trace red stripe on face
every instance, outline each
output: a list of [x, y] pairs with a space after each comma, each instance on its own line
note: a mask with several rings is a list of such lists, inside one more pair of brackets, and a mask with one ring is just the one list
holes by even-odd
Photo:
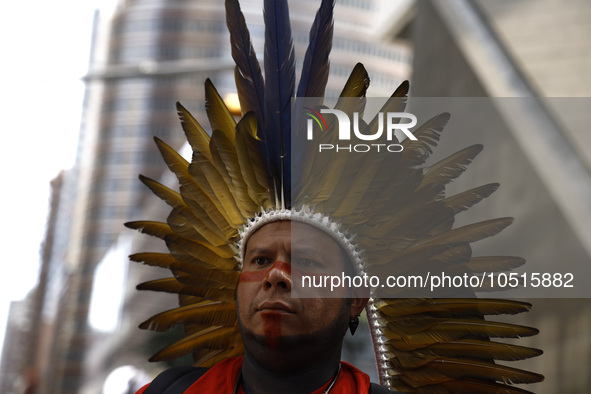
[[275, 262], [271, 268], [272, 269], [274, 268], [279, 270], [287, 274], [291, 275], [291, 265], [285, 262], [279, 260]]
[[281, 335], [281, 314], [274, 312], [262, 312], [261, 315], [263, 319], [263, 332], [265, 336], [267, 344], [270, 348], [275, 349], [279, 346], [279, 342]]
[[239, 283], [246, 282], [254, 282], [261, 281], [266, 278], [269, 273], [272, 269], [277, 269], [287, 274], [291, 275], [291, 265], [283, 261], [277, 260], [272, 266], [267, 269], [259, 271], [254, 271], [242, 272], [239, 279]]

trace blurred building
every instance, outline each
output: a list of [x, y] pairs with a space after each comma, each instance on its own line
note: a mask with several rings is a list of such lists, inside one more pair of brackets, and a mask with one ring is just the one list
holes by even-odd
[[[564, 264], [575, 262], [580, 267], [589, 267], [591, 263], [591, 163], [587, 147], [591, 142], [590, 124], [591, 70], [591, 3], [585, 0], [557, 1], [500, 0], [496, 1], [430, 0], [416, 2], [412, 33], [415, 54], [413, 66], [412, 95], [418, 97], [463, 97], [474, 100], [480, 97], [505, 97], [494, 101], [501, 126], [493, 134], [485, 135], [476, 115], [470, 137], [484, 144], [485, 150], [466, 174], [453, 185], [460, 189], [491, 181], [500, 181], [502, 188], [485, 202], [494, 216], [515, 216], [516, 222], [500, 236], [502, 252], [511, 251], [527, 258], [526, 272], [562, 272]], [[591, 355], [591, 302], [586, 294], [576, 299], [531, 299], [533, 310], [510, 320], [539, 328], [540, 335], [518, 341], [523, 344], [543, 349], [545, 354], [519, 365], [546, 375], [545, 382], [522, 387], [537, 393], [587, 393], [591, 384], [590, 365]], [[467, 135], [445, 135], [443, 142], [463, 148]], [[588, 274], [577, 275], [579, 290], [587, 288]], [[488, 160], [488, 167], [480, 164], [478, 160]], [[519, 102], [506, 97], [522, 97]], [[525, 118], [536, 122], [522, 122]]]
[[27, 368], [27, 354], [23, 350], [23, 344], [26, 344], [29, 338], [28, 332], [30, 325], [30, 314], [31, 299], [30, 295], [23, 300], [11, 302], [8, 314], [8, 323], [6, 329], [5, 338], [0, 361], [0, 392], [8, 394], [19, 394], [23, 392], [25, 388], [35, 381], [34, 368]]
[[[138, 250], [162, 250], [163, 243], [133, 234], [122, 226], [124, 221], [146, 218], [166, 220], [167, 208], [136, 179], [139, 173], [161, 180], [165, 166], [152, 140], [155, 135], [178, 150], [185, 139], [176, 114], [175, 102], [180, 101], [207, 128], [203, 83], [209, 76], [222, 96], [234, 92], [233, 69], [223, 3], [218, 0], [180, 1], [122, 0], [112, 14], [97, 12], [89, 68], [77, 160], [74, 169], [56, 183], [45, 246], [46, 250], [32, 318], [40, 323], [31, 333], [38, 346], [31, 346], [30, 362], [38, 367], [38, 393], [99, 393], [109, 372], [122, 365], [131, 364], [153, 372], [156, 367], [145, 362], [157, 340], [152, 334], [137, 330], [138, 323], [155, 313], [176, 304], [175, 297], [138, 293], [135, 284], [164, 274], [137, 264], [129, 265], [126, 255]], [[411, 75], [412, 53], [408, 40], [379, 42], [387, 23], [375, 24], [392, 6], [382, 1], [344, 1], [338, 1], [335, 13], [335, 38], [331, 60], [331, 74], [327, 94], [338, 95], [356, 61], [364, 61], [372, 79], [372, 95], [389, 95], [400, 82]], [[290, 1], [293, 35], [300, 66], [308, 39], [308, 34], [318, 1]], [[262, 61], [264, 32], [261, 0], [243, 0], [241, 3], [257, 53]]]
[[55, 350], [54, 340], [61, 326], [62, 298], [66, 293], [69, 276], [65, 262], [65, 257], [67, 253], [69, 228], [69, 214], [72, 208], [73, 198], [71, 191], [75, 183], [73, 171], [63, 171], [51, 181], [51, 188], [49, 214], [45, 236], [41, 251], [41, 264], [38, 285], [32, 292], [30, 312], [29, 330], [25, 344], [25, 359], [22, 368], [29, 385], [36, 385], [39, 381], [51, 378], [51, 364], [52, 355]]
[[[97, 14], [94, 36], [92, 58], [90, 62], [78, 158], [75, 169], [77, 177], [65, 265], [71, 273], [67, 291], [62, 299], [61, 327], [54, 339], [56, 344], [52, 360], [52, 373], [43, 389], [54, 393], [100, 392], [105, 376], [117, 366], [106, 344], [112, 331], [119, 329], [117, 323], [105, 324], [104, 320], [119, 316], [121, 305], [110, 305], [111, 315], [99, 312], [94, 321], [89, 321], [92, 300], [100, 305], [101, 300], [93, 297], [93, 289], [106, 284], [97, 282], [95, 277], [104, 265], [112, 264], [113, 254], [109, 253], [123, 229], [123, 222], [138, 217], [147, 198], [147, 189], [136, 179], [139, 173], [158, 179], [163, 171], [162, 162], [152, 141], [152, 136], [157, 136], [178, 149], [185, 137], [179, 131], [174, 102], [180, 101], [189, 108], [203, 108], [202, 83], [206, 76], [213, 77], [221, 91], [229, 89], [229, 63], [225, 54], [223, 10], [213, 1], [192, 2], [128, 1], [120, 3], [113, 15]], [[125, 271], [114, 272], [120, 276], [112, 278], [109, 292], [123, 294], [121, 275], [125, 275]], [[127, 251], [118, 255], [120, 267], [127, 267]], [[120, 348], [110, 349], [125, 358]], [[132, 358], [126, 362], [134, 363], [138, 357]], [[191, 64], [195, 59], [202, 63]]]

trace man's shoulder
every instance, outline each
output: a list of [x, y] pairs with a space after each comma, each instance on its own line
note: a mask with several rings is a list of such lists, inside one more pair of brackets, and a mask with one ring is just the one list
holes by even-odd
[[183, 366], [181, 367], [173, 367], [166, 370], [159, 374], [150, 384], [143, 394], [165, 394], [182, 393], [207, 372], [209, 368], [194, 367], [188, 366]]
[[[170, 368], [164, 371], [157, 376], [144, 391], [143, 394], [176, 394], [184, 392], [208, 372], [211, 368], [206, 368], [187, 366]], [[375, 383], [371, 383], [369, 389], [368, 394], [389, 394], [398, 393]], [[220, 364], [218, 364], [215, 369], [220, 369]], [[229, 372], [225, 365], [223, 370]]]
[[169, 368], [158, 375], [141, 394], [177, 394], [187, 392], [211, 392], [210, 388], [223, 389], [222, 391], [233, 388], [236, 382], [242, 363], [242, 357], [236, 357], [223, 360], [211, 368], [188, 366]]

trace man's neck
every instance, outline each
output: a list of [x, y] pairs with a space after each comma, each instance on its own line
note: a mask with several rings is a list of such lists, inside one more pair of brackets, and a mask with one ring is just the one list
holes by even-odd
[[[244, 391], [248, 394], [271, 393], [282, 393], [289, 394], [310, 393], [320, 388], [327, 383], [336, 375], [340, 361], [340, 352], [333, 354], [320, 360], [314, 360], [313, 364], [301, 366], [291, 366], [279, 372], [268, 368], [260, 364], [252, 357], [246, 353], [242, 367], [242, 383]], [[288, 353], [284, 357], [289, 358]]]

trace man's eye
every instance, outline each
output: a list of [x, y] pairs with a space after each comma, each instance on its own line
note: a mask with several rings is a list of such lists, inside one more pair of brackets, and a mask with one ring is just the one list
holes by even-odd
[[297, 264], [300, 266], [307, 268], [315, 268], [320, 266], [321, 265], [317, 262], [311, 259], [299, 258], [301, 259], [297, 259]]
[[263, 266], [269, 263], [270, 261], [270, 259], [262, 257], [257, 257], [252, 260], [252, 263], [258, 266]]

